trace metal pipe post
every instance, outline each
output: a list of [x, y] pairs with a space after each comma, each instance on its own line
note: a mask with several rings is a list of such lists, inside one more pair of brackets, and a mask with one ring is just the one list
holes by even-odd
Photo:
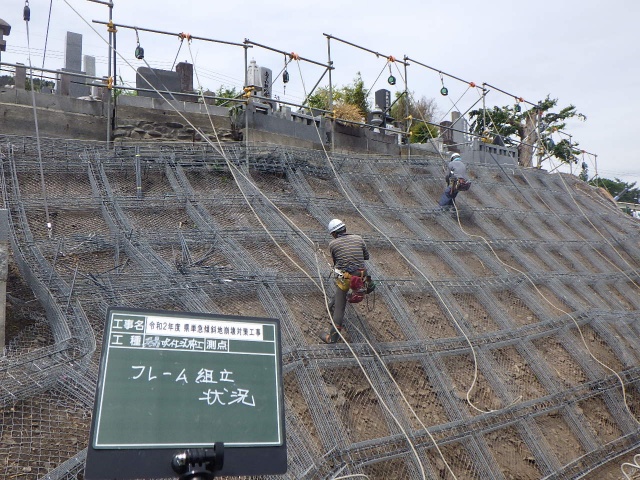
[[[245, 142], [245, 154], [248, 167], [248, 163], [249, 129], [249, 97], [246, 97], [245, 112], [245, 132], [244, 136]], [[248, 88], [248, 45], [244, 44], [244, 49], [245, 76], [244, 86]], [[245, 91], [245, 95], [249, 92]]]
[[410, 99], [408, 85], [408, 73], [407, 69], [408, 65], [405, 61], [404, 66], [405, 90], [405, 117], [406, 135], [408, 152], [407, 155], [410, 160], [411, 154], [410, 130], [409, 125], [409, 103]]
[[[106, 140], [107, 144], [107, 148], [109, 148], [111, 144], [112, 128], [112, 91], [108, 88], [107, 111], [107, 136]], [[109, 34], [108, 41], [109, 39], [108, 56], [108, 75], [107, 73], [108, 81], [112, 76], [112, 58], [113, 38], [113, 34], [109, 27]], [[112, 21], [113, 5], [110, 1], [109, 6], [109, 25]]]
[[[334, 153], [335, 145], [335, 140], [334, 142], [335, 134], [335, 116], [333, 113], [333, 99], [332, 76], [332, 68], [329, 68], [329, 101], [328, 108], [331, 112], [331, 152]], [[332, 67], [333, 63], [331, 59], [331, 47], [330, 45], [331, 37], [327, 35], [328, 66]]]

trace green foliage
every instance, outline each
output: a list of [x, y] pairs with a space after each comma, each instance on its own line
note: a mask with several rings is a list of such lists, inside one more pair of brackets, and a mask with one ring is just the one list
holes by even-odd
[[396, 99], [391, 107], [390, 114], [393, 118], [400, 121], [404, 121], [406, 116], [407, 104], [408, 103], [409, 116], [413, 118], [416, 121], [420, 121], [433, 122], [437, 112], [437, 107], [435, 99], [428, 99], [424, 96], [416, 100], [415, 96], [413, 92], [409, 92], [409, 100], [403, 92], [395, 92]]
[[308, 97], [307, 104], [310, 108], [314, 109], [329, 110], [329, 89], [324, 87], [321, 88], [315, 91], [315, 93]]
[[617, 200], [621, 202], [636, 203], [636, 201], [640, 195], [640, 188], [635, 188], [636, 182], [628, 183], [616, 178], [612, 180], [604, 178], [595, 178], [588, 182], [589, 184], [606, 189], [613, 197], [619, 194], [626, 188], [629, 189]]
[[222, 98], [214, 100], [214, 105], [225, 106], [231, 106], [235, 105], [235, 102], [231, 102], [223, 99], [230, 99], [239, 98], [242, 94], [242, 92], [237, 90], [235, 87], [228, 87], [222, 84], [214, 93], [213, 91], [213, 96]]
[[579, 179], [586, 182], [587, 180], [588, 182], [588, 164], [587, 166], [586, 162], [582, 162], [580, 175], [579, 173], [578, 177]]
[[[334, 105], [354, 105], [363, 118], [367, 118], [370, 108], [369, 103], [367, 99], [369, 91], [364, 88], [364, 84], [359, 71], [351, 84], [333, 89], [333, 101]], [[308, 97], [306, 104], [311, 108], [325, 110], [329, 110], [329, 89], [326, 87], [318, 88], [315, 93]]]
[[[41, 80], [40, 78], [34, 77], [33, 80], [33, 84], [35, 88], [35, 91], [42, 91], [42, 87], [48, 87], [52, 88], [55, 87], [55, 83], [53, 81], [45, 80]], [[27, 91], [31, 91], [31, 79], [27, 76], [25, 83], [25, 88]]]
[[413, 124], [410, 129], [410, 137], [411, 143], [429, 143], [433, 139], [439, 136], [439, 130], [437, 126], [429, 124], [420, 121]]
[[491, 109], [480, 109], [469, 111], [469, 117], [471, 121], [470, 128], [471, 133], [478, 135], [482, 135], [484, 131], [488, 131], [494, 134], [501, 135], [506, 145], [512, 145], [515, 143], [513, 137], [518, 135], [520, 124], [522, 120], [522, 115], [517, 113], [513, 106], [495, 107]]
[[[112, 89], [114, 99], [115, 98], [117, 98], [122, 95], [127, 96], [137, 96], [138, 94], [139, 93], [135, 90], [131, 90], [122, 88], [116, 88]], [[119, 76], [119, 86], [123, 86], [125, 82], [121, 76]]]
[[340, 99], [345, 103], [357, 106], [362, 115], [362, 116], [366, 118], [371, 109], [367, 98], [370, 91], [364, 88], [364, 82], [359, 71], [353, 81], [353, 84], [344, 86], [338, 91]]
[[559, 159], [564, 163], [571, 163], [578, 164], [578, 155], [582, 153], [582, 151], [576, 147], [579, 143], [572, 143], [567, 139], [563, 139], [556, 144], [548, 137], [546, 143], [546, 148], [547, 154], [555, 157]]
[[0, 75], [0, 86], [10, 85], [14, 85], [14, 77], [10, 75]]
[[[555, 157], [566, 163], [577, 163], [577, 155], [582, 152], [576, 148], [579, 143], [564, 139], [557, 143], [553, 142], [552, 135], [556, 132], [566, 129], [566, 119], [575, 118], [585, 121], [586, 116], [578, 112], [575, 106], [571, 105], [563, 108], [558, 112], [551, 111], [557, 104], [558, 99], [552, 99], [548, 96], [536, 106], [526, 111], [521, 110], [520, 104], [486, 109], [477, 109], [470, 112], [469, 116], [471, 120], [470, 132], [480, 135], [486, 130], [493, 134], [500, 134], [507, 145], [518, 144], [521, 151], [537, 141], [538, 135], [545, 151], [539, 153]], [[538, 132], [534, 130], [537, 121]]]

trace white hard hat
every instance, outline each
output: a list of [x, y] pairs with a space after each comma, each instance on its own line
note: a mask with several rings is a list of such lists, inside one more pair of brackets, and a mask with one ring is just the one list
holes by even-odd
[[345, 223], [338, 219], [332, 219], [329, 223], [327, 227], [329, 233], [332, 233], [337, 231], [345, 227]]
[[460, 159], [460, 154], [456, 152], [457, 153], [453, 153], [450, 158], [450, 161], [453, 161], [457, 159]]

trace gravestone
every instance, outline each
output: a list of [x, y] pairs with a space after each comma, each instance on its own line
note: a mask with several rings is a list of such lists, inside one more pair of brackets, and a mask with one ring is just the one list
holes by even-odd
[[22, 64], [18, 63], [15, 65], [19, 65], [15, 69], [15, 77], [14, 81], [15, 85], [15, 88], [21, 90], [25, 90], [26, 80], [26, 67]]
[[[138, 96], [157, 98], [164, 98], [171, 101], [174, 98], [181, 101], [189, 97], [183, 97], [177, 94], [181, 89], [181, 76], [177, 72], [145, 67], [139, 67], [136, 73], [136, 88], [151, 90], [153, 91], [139, 91]], [[153, 90], [154, 88], [163, 93], [159, 94]], [[168, 93], [163, 92], [174, 92], [173, 97]]]
[[[84, 85], [85, 81], [84, 77], [79, 77], [67, 74], [74, 73], [84, 73], [82, 70], [82, 35], [80, 34], [68, 31], [66, 35], [65, 50], [65, 67], [61, 69], [61, 77], [66, 77], [69, 79], [61, 78], [61, 82], [64, 87], [59, 86], [58, 93], [65, 94], [74, 97], [88, 96], [90, 92], [88, 85]], [[68, 82], [68, 93], [66, 87]]]

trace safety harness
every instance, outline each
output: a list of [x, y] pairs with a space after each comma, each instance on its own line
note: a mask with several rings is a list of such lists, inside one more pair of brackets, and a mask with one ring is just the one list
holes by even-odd
[[343, 271], [338, 269], [334, 269], [336, 276], [336, 285], [343, 291], [347, 291], [347, 301], [350, 303], [358, 303], [364, 300], [364, 296], [375, 291], [376, 285], [369, 274], [368, 276], [367, 270], [363, 268], [358, 268], [351, 271]]

